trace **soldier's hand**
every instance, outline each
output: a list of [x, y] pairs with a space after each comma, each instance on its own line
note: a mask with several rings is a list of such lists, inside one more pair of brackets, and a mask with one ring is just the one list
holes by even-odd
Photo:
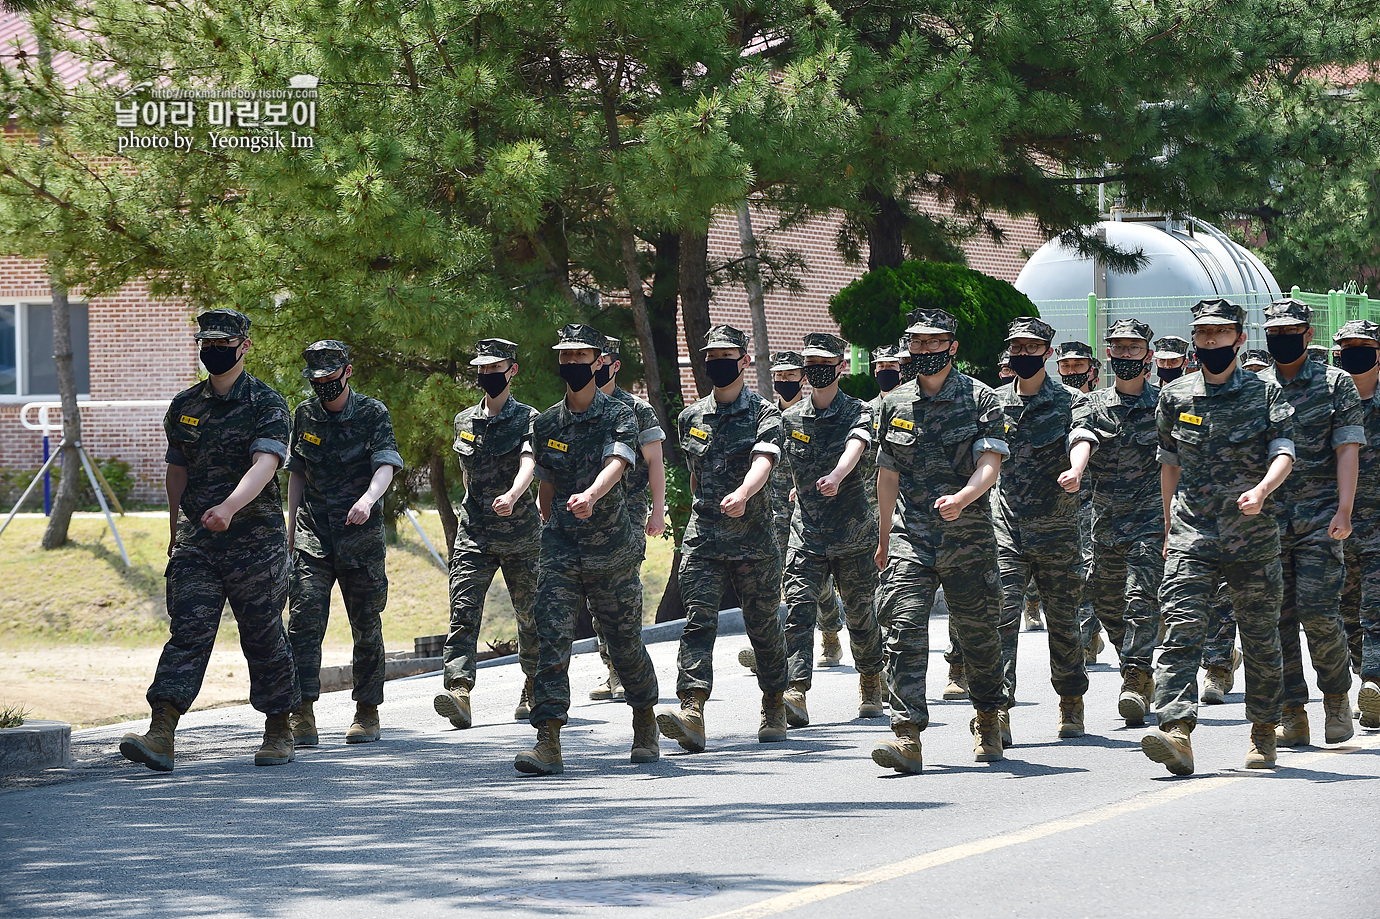
[[171, 536], [169, 540], [167, 551], [167, 554], [170, 558], [173, 553], [175, 546], [175, 536]]
[[1168, 536], [1166, 535], [1162, 551], [1162, 558], [1167, 560], [1168, 546]]
[[665, 533], [666, 529], [665, 510], [662, 508], [654, 506], [645, 527], [645, 532], [648, 537], [658, 537]]
[[1240, 495], [1237, 500], [1238, 507], [1243, 515], [1248, 516], [1254, 516], [1260, 514], [1263, 507], [1263, 498], [1257, 489], [1251, 489]]
[[[741, 495], [737, 490], [727, 495], [721, 500], [720, 507], [722, 512], [727, 516], [733, 518], [741, 517], [745, 512], [747, 499]], [[792, 496], [794, 496], [794, 490], [792, 490]]]
[[934, 506], [944, 520], [949, 521], [957, 520], [965, 507], [955, 495], [944, 495], [937, 499]]
[[202, 525], [214, 532], [222, 532], [227, 530], [233, 517], [232, 513], [226, 511], [222, 505], [217, 505], [204, 512], [201, 518]]
[[832, 473], [819, 479], [816, 484], [817, 491], [826, 496], [834, 496], [838, 494], [839, 482]]
[[571, 495], [567, 502], [566, 508], [578, 519], [588, 519], [592, 514], [596, 500], [587, 492]]
[[1331, 538], [1337, 540], [1344, 540], [1350, 537], [1352, 533], [1352, 524], [1350, 514], [1344, 514], [1340, 509], [1333, 517], [1329, 525], [1328, 533]]
[[879, 570], [883, 570], [887, 567], [889, 551], [889, 536], [881, 536], [879, 540], [878, 548], [874, 554], [874, 560], [876, 565]]
[[366, 497], [361, 497], [351, 508], [347, 514], [346, 521], [346, 525], [358, 525], [367, 522], [372, 512], [373, 502], [368, 500]]
[[1066, 492], [1075, 493], [1079, 491], [1081, 487], [1081, 474], [1071, 469], [1065, 471], [1058, 476], [1058, 483]]
[[514, 503], [512, 499], [506, 494], [496, 497], [492, 503], [492, 507], [496, 514], [501, 517], [505, 517], [509, 516], [513, 513]]
[[796, 503], [797, 497], [797, 489], [794, 487], [792, 487], [788, 495], [788, 503]]

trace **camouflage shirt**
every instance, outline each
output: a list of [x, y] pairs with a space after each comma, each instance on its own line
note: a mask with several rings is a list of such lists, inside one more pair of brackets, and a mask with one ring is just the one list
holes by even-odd
[[533, 555], [539, 550], [540, 518], [530, 489], [521, 494], [508, 517], [499, 516], [492, 507], [494, 499], [508, 492], [517, 476], [522, 456], [533, 452], [531, 426], [537, 411], [510, 396], [497, 415], [489, 417], [483, 401], [457, 414], [454, 424], [456, 434], [453, 446], [463, 472], [466, 490], [460, 509], [456, 545], [501, 555]]
[[180, 502], [176, 542], [181, 545], [218, 549], [251, 549], [275, 540], [285, 544], [286, 532], [280, 491], [276, 475], [257, 496], [235, 514], [225, 532], [211, 532], [199, 522], [204, 512], [226, 500], [252, 465], [254, 453], [272, 453], [282, 462], [287, 456], [291, 422], [287, 403], [278, 392], [244, 371], [225, 395], [216, 394], [207, 379], [174, 396], [163, 421], [168, 444], [166, 462], [187, 467], [187, 483]]
[[1074, 404], [1074, 427], [1071, 442], [1091, 442], [1093, 451], [1086, 470], [1084, 491], [1091, 491], [1093, 514], [1092, 534], [1095, 541], [1104, 544], [1122, 544], [1149, 539], [1162, 540], [1164, 533], [1158, 454], [1159, 436], [1155, 421], [1160, 389], [1148, 383], [1137, 397], [1124, 397], [1113, 387], [1098, 389], [1077, 399]]
[[[793, 487], [793, 480], [788, 456], [783, 452], [773, 465], [768, 485], [770, 505], [775, 533], [782, 534], [783, 542], [787, 541], [794, 506], [790, 499], [790, 492]], [[790, 409], [782, 407], [779, 398], [776, 403], [777, 409], [783, 413]], [[784, 555], [785, 544], [781, 546]], [[802, 398], [796, 405], [804, 401]]]
[[818, 411], [811, 399], [804, 399], [787, 409], [782, 418], [782, 448], [792, 474], [797, 494], [796, 510], [792, 521], [789, 545], [817, 555], [846, 556], [876, 549], [878, 535], [876, 509], [868, 499], [864, 482], [856, 467], [841, 482], [837, 494], [831, 497], [821, 494], [816, 487], [817, 480], [833, 471], [850, 440], [856, 438], [866, 445], [871, 444], [872, 424], [870, 407], [840, 390], [827, 408]]
[[368, 488], [374, 472], [382, 465], [403, 468], [388, 411], [381, 402], [351, 390], [341, 411], [329, 412], [315, 396], [300, 403], [294, 413], [287, 472], [303, 475], [305, 488], [296, 518], [294, 546], [318, 559], [334, 555], [338, 563], [347, 567], [364, 565], [385, 559], [382, 501], [375, 503], [369, 519], [362, 525], [346, 525], [347, 514]]
[[[637, 452], [638, 426], [632, 409], [597, 390], [589, 409], [581, 413], [570, 412], [564, 399], [539, 415], [532, 425], [537, 479], [554, 486], [551, 515], [543, 530], [541, 564], [561, 564], [564, 558], [577, 558], [586, 570], [610, 570], [640, 564], [640, 545], [634, 535], [622, 477], [596, 504], [590, 518], [581, 520], [565, 507], [570, 496], [588, 488], [600, 474], [608, 457], [616, 456], [632, 467]], [[560, 540], [559, 556], [550, 549], [549, 539]]]
[[712, 392], [681, 411], [678, 421], [678, 438], [694, 482], [691, 513], [683, 539], [683, 549], [711, 558], [726, 559], [768, 558], [776, 554], [768, 485], [749, 498], [742, 516], [731, 519], [720, 510], [720, 501], [743, 483], [755, 455], [767, 455], [775, 462], [780, 458], [781, 414], [777, 408], [744, 386], [733, 402], [718, 405]]
[[1367, 444], [1360, 449], [1358, 480], [1352, 516], [1356, 539], [1366, 547], [1380, 550], [1380, 388], [1372, 398], [1361, 403]]
[[1169, 549], [1214, 558], [1219, 550], [1239, 559], [1266, 558], [1280, 553], [1279, 533], [1272, 512], [1273, 496], [1260, 515], [1243, 516], [1236, 503], [1240, 495], [1260, 483], [1275, 455], [1293, 455], [1292, 422], [1294, 411], [1277, 385], [1239, 367], [1222, 384], [1210, 384], [1201, 372], [1182, 377], [1161, 388], [1156, 418], [1159, 441], [1158, 459], [1163, 464], [1181, 467], [1179, 484], [1170, 504]]
[[951, 561], [967, 547], [995, 549], [990, 501], [984, 496], [968, 505], [956, 521], [945, 521], [933, 506], [940, 496], [953, 494], [965, 487], [983, 453], [1010, 454], [1004, 438], [1004, 418], [1001, 404], [990, 386], [952, 369], [938, 393], [930, 397], [913, 381], [904, 383], [883, 397], [878, 426], [880, 437], [876, 461], [879, 468], [897, 472], [899, 480], [898, 500], [892, 523], [889, 557], [907, 559], [933, 568], [941, 555]]
[[1062, 488], [1057, 481], [1059, 475], [1070, 468], [1069, 438], [1073, 425], [1073, 402], [1082, 395], [1048, 374], [1040, 389], [1029, 397], [1016, 392], [1014, 381], [995, 390], [1005, 416], [1005, 438], [1011, 450], [1010, 460], [1003, 463], [997, 494], [998, 511], [1007, 519], [1031, 521], [1054, 518], [1076, 519], [1079, 499]]
[[648, 444], [665, 440], [665, 434], [650, 403], [637, 397], [616, 385], [611, 397], [632, 409], [639, 430], [635, 463], [624, 478], [629, 504], [646, 504], [648, 500], [649, 478], [649, 468], [641, 449]]
[[[876, 449], [868, 449], [860, 461], [853, 474], [861, 477], [870, 503], [875, 507], [877, 502], [876, 491]], [[881, 407], [886, 394], [880, 393], [867, 404], [871, 417], [871, 443], [876, 444], [880, 438], [879, 430]]]

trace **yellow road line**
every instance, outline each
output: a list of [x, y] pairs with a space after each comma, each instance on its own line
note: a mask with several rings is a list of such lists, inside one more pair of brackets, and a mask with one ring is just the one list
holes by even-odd
[[[1113, 818], [1167, 804], [1196, 794], [1215, 790], [1246, 779], [1253, 774], [1243, 771], [1238, 773], [1218, 775], [1181, 782], [1122, 801], [1096, 807], [1080, 813], [979, 840], [955, 845], [882, 866], [838, 880], [815, 885], [776, 896], [742, 908], [713, 915], [707, 919], [758, 919], [823, 901], [881, 883], [898, 879], [935, 867], [1007, 847], [1033, 841], [1070, 830], [1084, 828]], [[1334, 755], [1359, 751], [1380, 745], [1380, 734], [1356, 745], [1323, 750], [1302, 756], [1289, 756], [1288, 766], [1300, 766]]]

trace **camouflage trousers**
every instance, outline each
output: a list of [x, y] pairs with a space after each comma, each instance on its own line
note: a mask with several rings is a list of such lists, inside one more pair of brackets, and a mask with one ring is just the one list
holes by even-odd
[[321, 647], [328, 623], [333, 585], [338, 582], [353, 637], [353, 701], [375, 705], [382, 704], [385, 664], [381, 615], [387, 603], [388, 587], [384, 559], [364, 566], [337, 567], [333, 557], [319, 558], [298, 550], [293, 553], [293, 571], [288, 593], [289, 605], [288, 635], [295, 660], [298, 684], [303, 700], [314, 701], [320, 697]]
[[[834, 577], [829, 573], [818, 596], [817, 625], [822, 632], [837, 633], [843, 629], [843, 604], [836, 589]], [[785, 577], [789, 550], [790, 516], [776, 519], [774, 526], [777, 550], [782, 572], [782, 593], [785, 594]], [[780, 522], [784, 518], [784, 525]]]
[[501, 555], [483, 551], [457, 539], [449, 564], [450, 625], [443, 653], [444, 683], [447, 688], [462, 686], [470, 690], [475, 686], [477, 645], [486, 594], [496, 574], [501, 569], [515, 613], [519, 662], [523, 673], [529, 676], [535, 673], [537, 665], [537, 631], [533, 611], [537, 580], [537, 554]]
[[994, 712], [1006, 706], [1006, 693], [1003, 686], [1001, 641], [997, 627], [1000, 615], [1001, 592], [994, 550], [970, 544], [957, 554], [956, 564], [932, 567], [904, 558], [893, 558], [880, 580], [877, 600], [881, 618], [887, 623], [884, 668], [891, 709], [891, 725], [914, 724], [922, 731], [929, 725], [926, 683], [929, 655], [929, 622], [936, 592], [942, 583], [949, 612], [949, 630], [967, 668], [970, 697], [977, 711]]
[[[638, 556], [640, 561], [645, 561], [647, 540], [645, 529], [650, 510], [645, 501], [645, 491], [641, 500], [629, 499], [628, 510], [632, 525], [634, 536], [639, 542], [640, 550]], [[591, 614], [591, 625], [595, 634], [598, 652], [605, 667], [612, 667], [607, 642], [601, 633], [599, 624]], [[645, 611], [639, 609], [639, 616], [643, 616]]]
[[1348, 581], [1343, 600], [1344, 616], [1347, 609], [1354, 610], [1356, 641], [1352, 646], [1353, 666], [1365, 680], [1380, 681], [1380, 540], [1372, 538], [1365, 543], [1353, 539], [1346, 540], [1348, 564]]
[[1214, 592], [1209, 608], [1209, 617], [1203, 654], [1202, 666], [1223, 669], [1230, 669], [1234, 666], [1233, 653], [1237, 638], [1237, 628], [1231, 598], [1225, 582], [1220, 582]]
[[708, 558], [692, 549], [683, 554], [678, 575], [680, 592], [685, 610], [685, 626], [678, 653], [677, 695], [685, 699], [694, 689], [711, 694], [713, 681], [713, 650], [717, 634], [720, 602], [727, 584], [731, 583], [742, 605], [745, 630], [756, 656], [758, 685], [763, 692], [784, 692], [788, 685], [786, 655], [782, 625], [779, 617], [781, 573], [776, 555], [747, 559]]
[[1171, 721], [1185, 721], [1190, 729], [1196, 724], [1198, 705], [1198, 671], [1211, 618], [1211, 600], [1219, 584], [1224, 581], [1234, 608], [1242, 642], [1245, 668], [1245, 706], [1247, 719], [1256, 724], [1277, 724], [1281, 713], [1282, 673], [1278, 612], [1283, 592], [1283, 575], [1280, 559], [1221, 560], [1170, 550], [1158, 599], [1166, 628], [1155, 666], [1155, 712], [1161, 725]]
[[1164, 565], [1161, 539], [1155, 538], [1115, 544], [1098, 543], [1088, 593], [1098, 619], [1108, 635], [1110, 644], [1118, 652], [1121, 672], [1124, 676], [1136, 669], [1148, 675], [1152, 672], [1153, 655], [1160, 626], [1158, 594], [1163, 578]]
[[240, 551], [212, 551], [190, 546], [176, 546], [165, 570], [170, 637], [162, 651], [153, 682], [145, 695], [151, 706], [163, 699], [185, 713], [198, 696], [227, 600], [237, 622], [242, 650], [248, 663], [251, 706], [266, 714], [280, 714], [297, 707], [301, 700], [291, 649], [282, 621], [289, 579], [285, 534], [273, 544]]
[[808, 690], [812, 683], [815, 626], [820, 597], [826, 583], [832, 578], [840, 589], [855, 667], [860, 674], [876, 674], [882, 671], [881, 639], [874, 601], [878, 574], [872, 550], [841, 557], [826, 557], [793, 547], [787, 554], [786, 572], [783, 579], [787, 610], [784, 632], [785, 646], [788, 658], [788, 675], [791, 683], [803, 683]]
[[535, 727], [552, 718], [565, 725], [570, 705], [569, 671], [577, 612], [587, 603], [594, 622], [607, 641], [610, 663], [624, 686], [626, 702], [636, 709], [651, 708], [659, 699], [659, 688], [653, 665], [642, 639], [642, 587], [637, 564], [611, 569], [587, 569], [581, 562], [575, 547], [563, 545], [548, 535], [542, 540], [542, 554], [537, 573], [536, 598], [533, 607], [537, 636], [537, 656], [530, 721]]
[[1351, 685], [1349, 654], [1340, 608], [1340, 600], [1345, 578], [1345, 565], [1341, 542], [1331, 538], [1323, 526], [1299, 535], [1291, 526], [1280, 526], [1284, 586], [1279, 625], [1283, 667], [1283, 706], [1301, 706], [1309, 700], [1309, 689], [1303, 669], [1300, 627], [1306, 636], [1320, 691], [1329, 694], [1347, 693]]
[[1347, 638], [1349, 654], [1353, 673], [1363, 674], [1364, 632], [1361, 625], [1361, 610], [1363, 574], [1362, 552], [1355, 535], [1343, 543], [1344, 558], [1346, 566], [1346, 575], [1340, 602], [1340, 609]]
[[[1085, 489], [1080, 497], [1079, 520], [1081, 571], [1083, 590], [1083, 600], [1079, 608], [1080, 643], [1086, 649], [1091, 646], [1102, 624], [1091, 599], [1090, 586], [1095, 564], [1095, 554], [1104, 547], [1099, 546], [1095, 547], [1091, 532], [1092, 526], [1092, 508], [1089, 490]], [[1109, 631], [1109, 644], [1115, 648], [1119, 648], [1119, 642], [1114, 639]]]
[[1015, 698], [1017, 649], [1027, 583], [1033, 578], [1043, 603], [1048, 639], [1052, 686], [1060, 696], [1082, 696], [1089, 686], [1078, 620], [1078, 610], [1082, 601], [1081, 555], [1076, 517], [1060, 520], [1009, 521], [999, 516], [996, 524], [997, 560], [1002, 590], [1002, 613], [999, 627], [1002, 643], [1003, 673], [1009, 697]]

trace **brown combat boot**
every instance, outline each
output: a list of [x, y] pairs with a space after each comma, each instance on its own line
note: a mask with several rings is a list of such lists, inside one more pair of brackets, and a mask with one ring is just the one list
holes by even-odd
[[806, 698], [807, 688], [804, 682], [792, 682], [783, 697], [786, 715], [786, 722], [792, 727], [802, 727], [810, 725]]
[[1149, 712], [1153, 691], [1153, 682], [1148, 674], [1138, 668], [1128, 669], [1123, 680], [1123, 684], [1118, 700], [1118, 712], [1128, 726], [1137, 727], [1145, 725], [1145, 715]]
[[922, 752], [918, 726], [912, 723], [893, 725], [894, 739], [888, 739], [878, 742], [871, 752], [872, 758], [876, 764], [903, 774], [921, 774], [923, 765]]
[[656, 721], [659, 729], [662, 734], [675, 741], [686, 751], [694, 753], [704, 751], [706, 739], [704, 713], [704, 705], [707, 700], [707, 693], [701, 690], [692, 690], [682, 698], [679, 709], [666, 708], [656, 715]]
[[304, 747], [317, 746], [319, 742], [319, 735], [314, 713], [314, 700], [304, 700], [300, 705], [290, 713], [289, 723], [293, 732], [295, 747]]
[[822, 639], [821, 654], [818, 662], [818, 666], [827, 668], [839, 666], [842, 659], [842, 650], [838, 632], [822, 631]]
[[653, 708], [649, 707], [641, 709], [633, 709], [633, 738], [631, 756], [631, 763], [649, 763], [659, 760], [659, 738], [656, 718]]
[[529, 719], [533, 697], [534, 681], [532, 677], [529, 676], [525, 678], [523, 687], [519, 702], [515, 708], [514, 713], [514, 720], [524, 720]]
[[761, 720], [758, 732], [758, 739], [761, 744], [786, 741], [788, 717], [784, 693], [763, 693], [762, 700]]
[[374, 742], [380, 740], [380, 721], [377, 705], [362, 703], [357, 703], [355, 716], [346, 734], [346, 744], [354, 744]]
[[1345, 742], [1355, 734], [1352, 724], [1353, 716], [1348, 693], [1323, 693], [1323, 703], [1325, 718], [1325, 743], [1334, 744]]
[[1100, 630], [1095, 632], [1089, 645], [1085, 650], [1085, 664], [1089, 665], [1097, 663], [1098, 655], [1106, 647]]
[[949, 671], [948, 680], [941, 697], [946, 701], [962, 700], [968, 697], [968, 685], [964, 664], [949, 664]]
[[1367, 729], [1375, 729], [1380, 728], [1380, 680], [1373, 678], [1368, 678], [1363, 680], [1358, 696], [1358, 708], [1360, 712], [1360, 727]]
[[1084, 736], [1084, 704], [1082, 696], [1061, 696], [1059, 711], [1058, 737], [1063, 738], [1074, 738]]
[[977, 712], [974, 733], [975, 737], [974, 754], [975, 762], [991, 762], [1004, 760], [1004, 749], [999, 711]]
[[1032, 597], [1025, 600], [1023, 616], [1023, 626], [1025, 631], [1044, 631], [1044, 624], [1042, 620], [1039, 601]]
[[146, 734], [129, 733], [124, 735], [119, 745], [119, 751], [126, 759], [146, 766], [155, 771], [169, 772], [174, 769], [174, 735], [181, 713], [169, 702], [161, 700], [153, 704], [151, 712], [151, 724]]
[[1204, 704], [1215, 705], [1225, 703], [1225, 697], [1232, 691], [1234, 683], [1234, 672], [1228, 667], [1211, 666], [1206, 669], [1201, 699]]
[[295, 757], [293, 733], [288, 712], [266, 715], [264, 738], [260, 749], [255, 753], [254, 762], [255, 766], [281, 765], [292, 761]]
[[880, 717], [884, 715], [881, 684], [881, 673], [874, 674], [860, 674], [859, 681], [859, 717], [866, 718]]
[[750, 647], [740, 650], [738, 657], [738, 662], [744, 667], [754, 674], [757, 674], [757, 668], [755, 650]]
[[1306, 709], [1302, 706], [1285, 706], [1282, 711], [1281, 721], [1276, 728], [1276, 741], [1278, 746], [1293, 747], [1300, 747], [1310, 745], [1310, 734], [1309, 723]]
[[1193, 756], [1189, 736], [1189, 731], [1182, 721], [1171, 721], [1159, 726], [1142, 737], [1141, 744], [1143, 753], [1152, 761], [1163, 764], [1173, 775], [1184, 776], [1191, 775], [1194, 770]]
[[448, 719], [456, 729], [468, 729], [472, 724], [471, 705], [469, 689], [460, 684], [437, 694], [433, 700], [434, 710], [440, 715]]
[[537, 740], [534, 748], [530, 751], [518, 754], [515, 758], [515, 767], [518, 771], [526, 774], [547, 775], [561, 774], [564, 770], [559, 738], [561, 723], [556, 719], [548, 719], [538, 726]]
[[1246, 758], [1246, 768], [1255, 769], [1267, 769], [1275, 767], [1277, 762], [1275, 724], [1253, 724], [1250, 737], [1250, 746]]

